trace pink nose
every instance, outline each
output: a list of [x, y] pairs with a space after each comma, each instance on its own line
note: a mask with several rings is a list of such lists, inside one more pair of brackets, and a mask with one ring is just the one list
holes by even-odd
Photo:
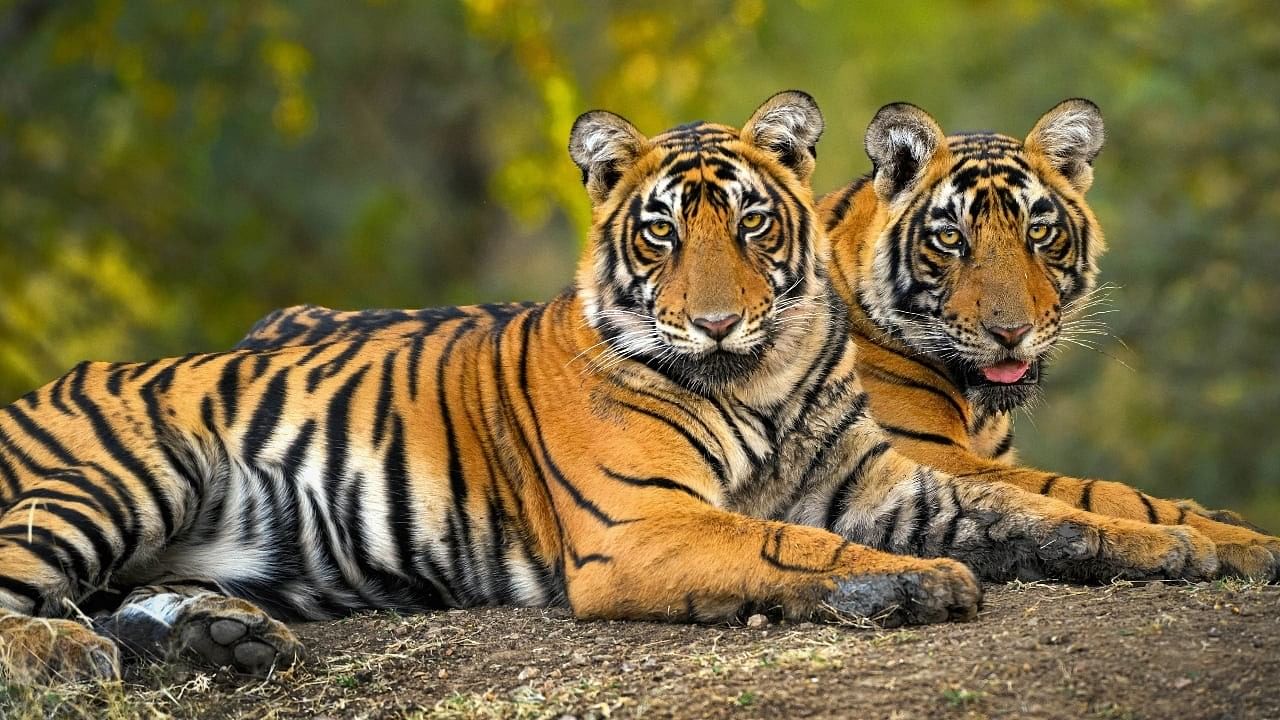
[[1032, 325], [1026, 324], [1016, 326], [983, 326], [1002, 346], [1010, 349], [1014, 348], [1028, 333], [1032, 329]]
[[723, 339], [741, 322], [741, 316], [737, 314], [722, 314], [710, 316], [693, 318], [692, 323], [712, 339], [718, 341]]

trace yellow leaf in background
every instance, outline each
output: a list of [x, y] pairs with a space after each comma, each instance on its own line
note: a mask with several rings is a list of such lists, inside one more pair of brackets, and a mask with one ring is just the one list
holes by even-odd
[[274, 125], [283, 136], [291, 140], [298, 140], [309, 134], [314, 128], [315, 120], [313, 107], [309, 99], [299, 92], [290, 92], [283, 95], [277, 102], [273, 110], [272, 117]]
[[312, 60], [309, 51], [301, 45], [295, 42], [276, 38], [265, 42], [262, 48], [262, 56], [267, 65], [272, 69], [279, 83], [288, 84], [299, 82], [310, 69]]

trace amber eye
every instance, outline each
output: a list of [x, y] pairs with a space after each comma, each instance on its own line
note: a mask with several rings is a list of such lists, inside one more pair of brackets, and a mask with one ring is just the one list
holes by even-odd
[[672, 223], [664, 220], [657, 220], [648, 223], [647, 230], [653, 237], [660, 238], [666, 238], [670, 236], [674, 229]]
[[954, 249], [960, 247], [963, 242], [963, 236], [957, 229], [951, 228], [949, 229], [941, 230], [936, 233], [936, 238], [939, 244], [947, 249]]
[[1036, 223], [1029, 226], [1027, 233], [1028, 238], [1033, 242], [1043, 242], [1051, 236], [1052, 230], [1049, 225], [1041, 223]]
[[766, 219], [764, 214], [756, 210], [745, 215], [740, 221], [740, 226], [748, 231], [760, 229], [764, 224]]

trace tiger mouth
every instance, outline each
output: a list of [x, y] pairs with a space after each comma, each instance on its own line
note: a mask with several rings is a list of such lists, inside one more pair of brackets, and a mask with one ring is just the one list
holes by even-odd
[[965, 380], [967, 388], [975, 388], [1027, 386], [1038, 385], [1040, 378], [1040, 361], [1029, 362], [1019, 361], [1010, 359], [988, 366], [980, 368], [971, 367], [966, 369]]

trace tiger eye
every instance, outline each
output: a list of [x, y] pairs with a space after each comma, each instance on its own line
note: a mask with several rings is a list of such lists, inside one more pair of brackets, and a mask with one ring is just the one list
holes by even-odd
[[1031, 225], [1028, 229], [1027, 234], [1029, 239], [1035, 242], [1043, 241], [1050, 235], [1050, 228], [1047, 224], [1037, 223]]
[[937, 232], [936, 236], [939, 242], [944, 246], [949, 248], [953, 248], [961, 244], [962, 238], [961, 233], [955, 229], [948, 229]]
[[673, 225], [669, 222], [660, 220], [649, 223], [647, 227], [648, 231], [655, 237], [664, 238], [670, 235], [673, 229]]
[[763, 223], [765, 218], [763, 214], [759, 212], [750, 212], [741, 219], [740, 223], [742, 227], [748, 230], [758, 229]]

